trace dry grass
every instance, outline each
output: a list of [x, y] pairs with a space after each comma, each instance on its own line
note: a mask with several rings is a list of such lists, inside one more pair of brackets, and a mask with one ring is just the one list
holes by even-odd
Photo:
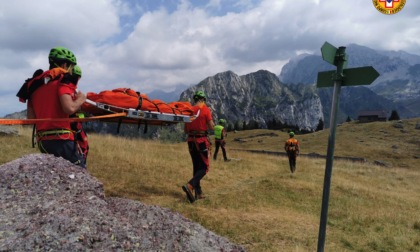
[[[238, 159], [228, 163], [220, 161], [212, 162], [210, 172], [202, 182], [203, 190], [208, 197], [193, 204], [188, 204], [181, 187], [192, 175], [191, 161], [185, 144], [166, 144], [153, 141], [133, 140], [117, 137], [93, 134], [89, 136], [91, 148], [87, 169], [103, 183], [108, 196], [124, 197], [172, 209], [201, 224], [207, 228], [237, 243], [244, 245], [248, 251], [316, 251], [325, 165], [325, 160], [300, 157], [298, 161], [297, 174], [290, 176], [286, 157], [251, 153], [231, 150], [237, 146], [245, 147], [232, 139], [238, 137], [247, 137], [250, 150], [259, 147], [280, 151], [286, 134], [277, 132], [278, 137], [264, 138], [248, 138], [265, 132], [264, 130], [229, 133], [228, 156]], [[337, 132], [336, 155], [366, 157], [365, 154], [375, 155], [366, 158], [385, 160], [393, 164], [394, 168], [385, 168], [372, 165], [338, 161], [334, 161], [325, 251], [420, 251], [420, 172], [418, 159], [402, 164], [410, 169], [402, 169], [396, 165], [402, 161], [395, 162], [391, 157], [395, 149], [391, 147], [394, 143], [385, 143], [395, 138], [401, 138], [398, 130], [394, 132], [391, 123], [359, 125], [352, 123], [339, 127]], [[9, 143], [13, 151], [6, 157], [0, 156], [3, 163], [32, 151], [28, 130], [23, 130], [24, 137], [0, 137], [1, 144]], [[316, 152], [324, 155], [319, 149], [326, 150], [328, 131], [299, 136], [304, 153]], [[341, 141], [346, 137], [348, 146], [357, 145], [362, 137], [360, 132], [364, 132], [369, 143], [378, 142], [386, 146], [382, 157], [369, 147], [346, 149]], [[418, 140], [418, 132], [412, 132], [406, 127], [409, 133], [404, 133], [405, 142], [396, 142], [398, 152], [408, 142]], [[378, 130], [377, 126], [389, 133], [384, 142], [382, 134], [372, 134]]]
[[32, 133], [32, 126], [28, 127], [27, 126], [23, 127], [19, 126], [8, 126], [13, 127], [17, 129], [20, 134], [16, 136], [12, 135], [0, 135], [1, 152], [0, 157], [0, 164], [2, 164], [10, 161], [20, 157], [26, 154], [37, 152], [38, 149], [32, 147], [32, 143], [30, 137]]
[[[414, 169], [420, 169], [420, 130], [415, 130], [415, 125], [420, 122], [419, 118], [415, 119], [403, 120], [402, 124], [404, 128], [399, 128], [395, 127], [396, 121], [365, 123], [352, 122], [343, 124], [337, 127], [336, 133], [334, 155], [345, 157], [359, 157], [367, 159], [371, 163], [377, 160], [382, 161], [394, 167], [398, 167]], [[251, 130], [249, 131], [239, 131], [236, 133], [230, 133], [228, 146], [233, 149], [257, 150], [276, 151], [283, 151], [284, 142], [288, 136], [286, 132], [270, 130]], [[295, 137], [299, 140], [302, 154], [316, 153], [326, 155], [329, 135], [330, 131], [326, 130], [304, 135], [298, 135]], [[241, 139], [245, 140], [244, 142], [234, 141], [234, 139]]]

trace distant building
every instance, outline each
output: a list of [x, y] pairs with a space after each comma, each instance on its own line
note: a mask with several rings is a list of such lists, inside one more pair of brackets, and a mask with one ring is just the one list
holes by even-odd
[[372, 122], [379, 121], [387, 121], [387, 112], [385, 111], [360, 111], [358, 115], [358, 121], [362, 123]]

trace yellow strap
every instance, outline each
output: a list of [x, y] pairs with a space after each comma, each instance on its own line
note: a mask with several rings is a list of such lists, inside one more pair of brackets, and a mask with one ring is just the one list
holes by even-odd
[[71, 134], [72, 132], [71, 130], [67, 130], [61, 129], [63, 130], [50, 130], [38, 132], [37, 135], [40, 137], [50, 135], [54, 135], [67, 134]]

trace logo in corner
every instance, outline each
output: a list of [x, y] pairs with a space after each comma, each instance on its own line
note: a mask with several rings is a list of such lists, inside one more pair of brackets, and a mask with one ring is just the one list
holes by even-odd
[[402, 10], [405, 5], [406, 1], [407, 0], [372, 0], [373, 4], [378, 11], [384, 14], [389, 15], [395, 14]]

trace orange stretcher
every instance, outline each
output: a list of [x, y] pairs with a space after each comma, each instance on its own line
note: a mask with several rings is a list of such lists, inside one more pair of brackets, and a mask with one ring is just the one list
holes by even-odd
[[162, 126], [179, 123], [188, 123], [194, 120], [198, 115], [194, 115], [191, 103], [187, 102], [176, 102], [166, 103], [160, 100], [151, 100], [145, 95], [128, 88], [118, 88], [116, 89], [103, 91], [99, 93], [88, 92], [86, 102], [82, 105], [81, 109], [85, 114], [90, 115], [83, 118], [66, 118], [56, 119], [52, 118], [32, 119], [0, 119], [0, 124], [10, 125], [17, 124], [33, 124], [39, 121], [60, 120], [77, 121], [81, 122], [99, 120], [99, 121], [137, 124], [158, 125]]
[[127, 113], [125, 117], [109, 118], [105, 119], [105, 121], [136, 124], [143, 123], [151, 125], [164, 125], [178, 123], [182, 122], [187, 123], [195, 119], [197, 115], [194, 115], [191, 103], [187, 102], [176, 102], [166, 103], [160, 100], [150, 100], [147, 95], [140, 93], [128, 88], [118, 88], [116, 89], [103, 91], [99, 93], [87, 92], [87, 100], [82, 106], [82, 111], [96, 116], [123, 112]]

